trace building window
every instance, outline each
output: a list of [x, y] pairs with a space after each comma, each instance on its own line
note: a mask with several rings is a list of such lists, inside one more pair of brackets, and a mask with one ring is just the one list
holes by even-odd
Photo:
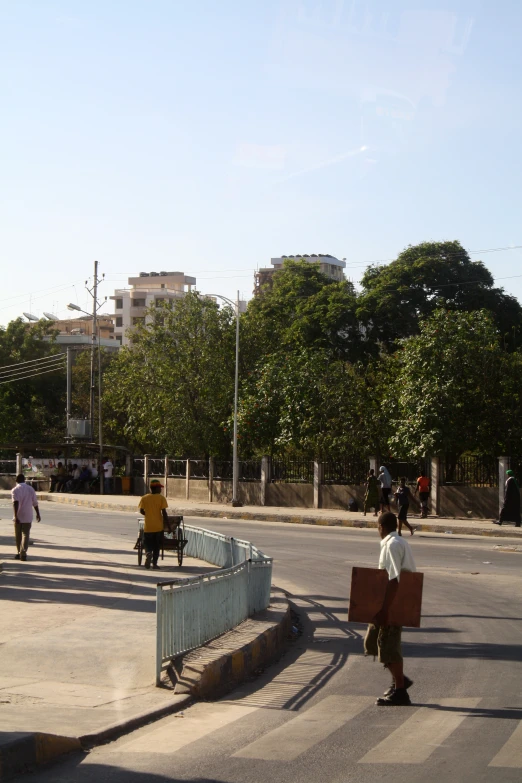
[[144, 323], [145, 322], [145, 318], [143, 317], [134, 317], [132, 320], [133, 326], [137, 326]]
[[115, 339], [119, 342], [120, 346], [122, 343], [122, 335], [117, 335]]
[[135, 299], [131, 300], [131, 305], [134, 307], [145, 307], [145, 300], [144, 298], [142, 299]]
[[122, 316], [117, 316], [116, 319], [116, 327], [122, 327], [123, 325], [123, 320]]
[[161, 286], [162, 290], [163, 289], [166, 287], [164, 283], [162, 283]]
[[123, 309], [123, 299], [121, 298], [117, 298], [115, 301], [115, 309]]

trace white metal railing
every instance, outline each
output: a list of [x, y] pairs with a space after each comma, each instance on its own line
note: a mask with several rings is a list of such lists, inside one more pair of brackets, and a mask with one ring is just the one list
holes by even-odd
[[176, 656], [196, 648], [238, 625], [250, 616], [269, 607], [272, 572], [272, 559], [266, 556], [249, 542], [200, 528], [185, 526], [186, 540], [185, 554], [221, 566], [219, 570], [197, 577], [182, 578], [158, 583], [156, 609], [157, 623], [156, 684], [159, 685], [163, 666]]

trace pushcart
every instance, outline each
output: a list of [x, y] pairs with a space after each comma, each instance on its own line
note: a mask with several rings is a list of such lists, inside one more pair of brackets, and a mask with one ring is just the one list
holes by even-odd
[[[182, 567], [184, 550], [187, 543], [185, 536], [185, 528], [183, 516], [177, 515], [172, 515], [168, 517], [168, 522], [164, 527], [161, 548], [161, 558], [163, 561], [165, 550], [177, 551], [177, 557], [178, 565]], [[144, 517], [138, 518], [138, 536], [134, 548], [137, 552], [138, 558], [138, 566], [142, 564], [144, 548]]]

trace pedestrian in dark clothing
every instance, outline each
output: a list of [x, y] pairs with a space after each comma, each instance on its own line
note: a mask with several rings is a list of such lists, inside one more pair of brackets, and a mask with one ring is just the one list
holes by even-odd
[[507, 479], [505, 483], [504, 498], [498, 521], [495, 521], [494, 524], [502, 525], [505, 522], [514, 522], [516, 527], [521, 527], [521, 513], [520, 490], [518, 483], [515, 478], [512, 470], [506, 470]]
[[402, 536], [402, 525], [404, 524], [409, 530], [412, 536], [414, 533], [414, 528], [411, 527], [407, 520], [407, 515], [412, 495], [411, 491], [406, 484], [406, 478], [404, 477], [400, 479], [400, 484], [395, 494], [398, 507], [398, 535]]
[[366, 491], [364, 501], [364, 515], [366, 515], [367, 511], [373, 507], [374, 509], [374, 514], [376, 517], [379, 506], [379, 482], [375, 474], [375, 469], [370, 469], [366, 484]]

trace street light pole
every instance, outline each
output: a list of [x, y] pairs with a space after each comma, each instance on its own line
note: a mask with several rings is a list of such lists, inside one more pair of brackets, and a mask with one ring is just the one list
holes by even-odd
[[233, 489], [232, 506], [236, 507], [243, 506], [238, 497], [239, 479], [238, 446], [238, 391], [239, 369], [239, 327], [240, 319], [239, 296], [239, 291], [237, 291], [236, 303], [224, 296], [215, 294], [210, 294], [207, 296], [213, 296], [223, 300], [235, 308], [236, 314], [236, 335], [235, 358], [235, 374], [234, 397], [234, 416], [233, 439]]
[[236, 507], [242, 505], [238, 498], [238, 483], [239, 479], [238, 474], [238, 434], [237, 430], [238, 408], [238, 386], [239, 364], [239, 291], [237, 291], [236, 306], [236, 336], [235, 359], [235, 379], [234, 402], [234, 419], [233, 442], [233, 492], [232, 505]]

